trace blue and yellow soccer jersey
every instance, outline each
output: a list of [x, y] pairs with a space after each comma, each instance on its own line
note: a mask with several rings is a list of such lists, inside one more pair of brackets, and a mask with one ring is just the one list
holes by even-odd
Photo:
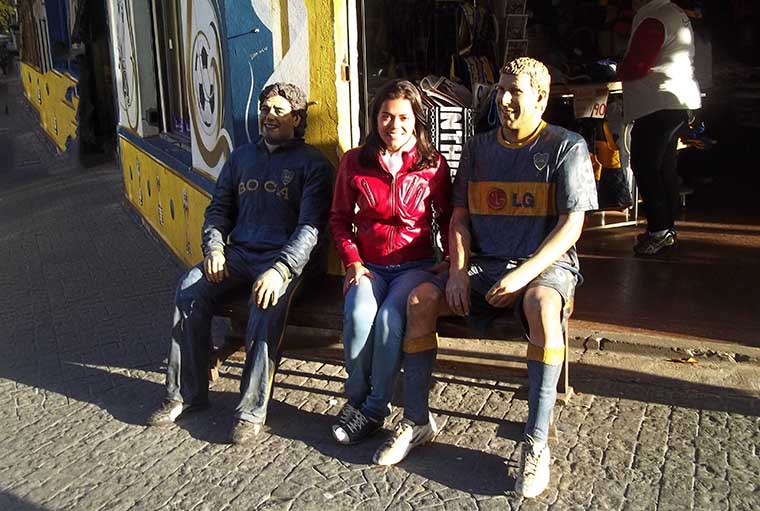
[[[531, 256], [555, 226], [560, 214], [597, 209], [597, 191], [587, 145], [581, 136], [558, 126], [543, 124], [528, 141], [518, 145], [507, 142], [498, 129], [475, 136], [466, 143], [455, 181], [452, 202], [453, 206], [468, 208], [470, 215], [473, 252], [481, 257], [517, 262]], [[574, 247], [559, 260], [571, 269], [578, 269], [577, 256]]]

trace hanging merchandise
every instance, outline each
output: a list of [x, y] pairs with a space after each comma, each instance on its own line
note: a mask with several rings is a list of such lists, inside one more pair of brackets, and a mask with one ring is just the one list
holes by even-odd
[[456, 174], [466, 140], [470, 138], [474, 133], [472, 102], [472, 94], [464, 87], [445, 78], [429, 75], [421, 80], [419, 86], [427, 113], [427, 118], [433, 144], [436, 148], [446, 159], [450, 169], [452, 181]]
[[470, 108], [473, 102], [473, 96], [469, 89], [460, 84], [446, 78], [433, 75], [428, 75], [420, 80], [419, 86], [423, 93], [423, 99], [428, 98], [428, 105], [445, 106], [454, 106]]
[[493, 68], [488, 58], [484, 56], [470, 56], [452, 55], [451, 60], [450, 75], [452, 79], [460, 81], [467, 87], [473, 89], [480, 84], [489, 84], [494, 83], [495, 77]]
[[620, 151], [614, 139], [607, 122], [602, 119], [583, 118], [577, 120], [578, 132], [586, 139], [590, 152], [590, 156], [597, 184], [599, 210], [618, 210], [630, 207], [633, 203], [630, 183], [627, 173], [623, 170], [621, 162]]
[[497, 88], [494, 84], [489, 85], [483, 84], [476, 90], [474, 97], [474, 102], [475, 134], [494, 129], [500, 126], [500, 122], [498, 114], [498, 105], [496, 104]]
[[451, 80], [461, 83], [473, 91], [476, 84], [485, 83], [492, 83], [496, 80], [492, 63], [496, 54], [496, 42], [499, 38], [498, 24], [495, 16], [487, 10], [481, 7], [476, 8], [471, 2], [461, 2], [459, 11], [457, 27], [457, 53], [451, 56], [450, 73]]

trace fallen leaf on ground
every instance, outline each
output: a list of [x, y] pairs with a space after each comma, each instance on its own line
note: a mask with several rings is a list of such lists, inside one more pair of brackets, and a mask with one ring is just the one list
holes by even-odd
[[684, 358], [674, 358], [669, 360], [672, 362], [686, 364], [697, 364], [698, 362], [697, 358], [691, 357], [686, 357]]

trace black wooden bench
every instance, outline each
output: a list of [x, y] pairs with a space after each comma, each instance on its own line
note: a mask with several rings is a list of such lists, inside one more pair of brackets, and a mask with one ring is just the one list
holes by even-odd
[[[343, 305], [342, 288], [343, 277], [326, 276], [304, 283], [292, 303], [287, 322], [290, 326], [336, 331], [336, 339], [342, 330]], [[212, 350], [210, 359], [209, 378], [212, 382], [218, 378], [218, 370], [222, 363], [235, 352], [243, 349], [244, 341], [243, 337], [248, 315], [248, 296], [238, 296], [216, 309], [217, 315], [229, 318], [232, 328], [223, 346]], [[446, 317], [439, 319], [438, 329], [440, 337], [499, 340], [526, 343], [520, 324], [510, 314], [495, 320], [484, 335], [474, 332], [462, 318]], [[569, 366], [568, 362], [569, 344], [569, 327], [564, 331], [565, 347], [565, 356], [562, 372], [558, 386], [558, 401], [566, 403], [574, 393], [569, 380]], [[572, 303], [568, 303], [566, 313], [569, 318], [572, 311]]]

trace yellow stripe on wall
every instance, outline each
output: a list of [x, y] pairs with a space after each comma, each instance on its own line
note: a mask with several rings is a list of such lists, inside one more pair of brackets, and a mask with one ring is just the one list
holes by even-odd
[[280, 33], [282, 52], [283, 56], [287, 54], [290, 47], [289, 13], [288, 0], [280, 0]]
[[[60, 152], [64, 152], [67, 148], [67, 143], [76, 139], [78, 126], [77, 115], [79, 99], [73, 93], [78, 81], [68, 74], [63, 74], [55, 70], [51, 70], [45, 73], [41, 73], [32, 66], [22, 62], [20, 66], [20, 73], [24, 92], [29, 102], [39, 113], [41, 126], [45, 133], [55, 144]], [[67, 92], [71, 92], [71, 101], [66, 100]]]
[[468, 193], [469, 209], [471, 214], [486, 215], [521, 216], [547, 216], [556, 214], [556, 192], [554, 183], [520, 182], [509, 183], [488, 181], [478, 182], [468, 182]]
[[183, 176], [139, 148], [124, 138], [119, 137], [122, 168], [124, 179], [126, 196], [147, 224], [157, 233], [178, 258], [188, 266], [196, 264], [203, 258], [200, 247], [201, 243], [201, 230], [204, 218], [204, 212], [210, 201], [208, 193], [198, 188]]

